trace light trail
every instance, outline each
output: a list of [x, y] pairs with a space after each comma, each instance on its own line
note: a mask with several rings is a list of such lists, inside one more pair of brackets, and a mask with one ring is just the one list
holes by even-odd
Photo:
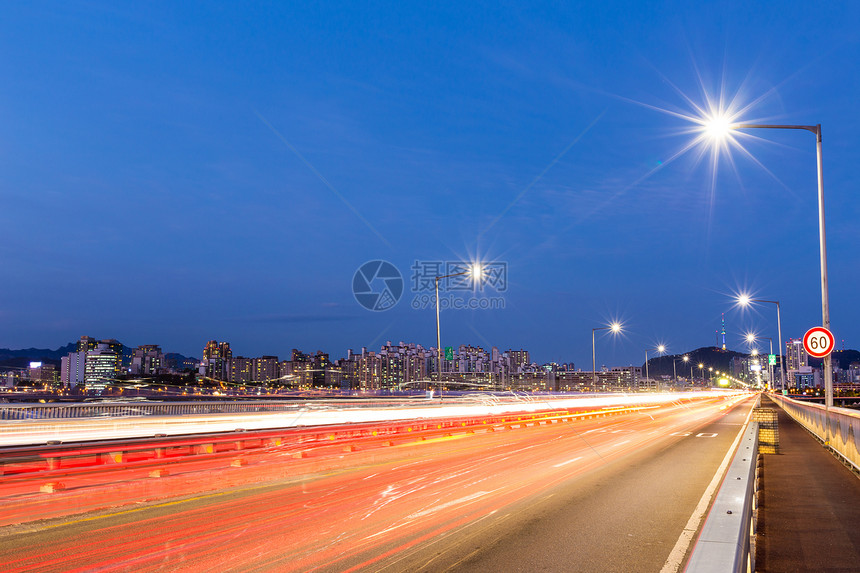
[[[0, 554], [6, 571], [55, 570], [200, 570], [209, 569], [227, 571], [274, 569], [281, 571], [326, 571], [381, 570], [431, 544], [458, 537], [471, 524], [491, 524], [508, 517], [508, 510], [554, 488], [654, 444], [668, 444], [685, 438], [671, 434], [691, 431], [726, 414], [722, 396], [683, 405], [669, 403], [644, 415], [637, 413], [466, 435], [458, 440], [423, 443], [413, 447], [393, 447], [356, 457], [340, 454], [331, 456], [332, 469], [308, 474], [307, 460], [291, 460], [295, 466], [262, 460], [237, 472], [256, 471], [256, 480], [282, 480], [277, 487], [246, 486], [229, 492], [137, 510], [70, 520], [47, 529], [35, 524], [26, 535], [5, 534]], [[223, 479], [224, 471], [203, 473], [216, 484]]]
[[237, 429], [254, 430], [405, 420], [417, 420], [533, 412], [558, 408], [608, 408], [626, 405], [662, 405], [680, 399], [722, 397], [733, 393], [722, 391], [644, 394], [612, 394], [603, 396], [558, 398], [539, 396], [531, 400], [512, 400], [502, 403], [450, 403], [430, 402], [421, 406], [375, 408], [371, 407], [335, 408], [320, 411], [308, 409], [297, 413], [206, 414], [202, 415], [128, 417], [118, 418], [54, 420], [46, 421], [22, 420], [0, 420], [0, 447], [36, 444], [42, 444], [52, 441], [72, 442], [143, 437], [149, 437], [157, 434], [174, 435], [221, 432], [231, 432]]

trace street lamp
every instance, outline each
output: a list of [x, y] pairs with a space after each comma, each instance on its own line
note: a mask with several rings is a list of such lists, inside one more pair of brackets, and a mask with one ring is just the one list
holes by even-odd
[[439, 280], [453, 277], [467, 275], [471, 275], [473, 281], [480, 280], [483, 275], [483, 267], [476, 263], [471, 265], [468, 270], [461, 272], [438, 276], [434, 276], [435, 288], [436, 320], [437, 340], [437, 385], [439, 389], [440, 397], [440, 402], [442, 398], [441, 371], [441, 354], [442, 350], [441, 346], [440, 323]]
[[601, 330], [610, 330], [614, 335], [621, 331], [622, 325], [618, 322], [614, 322], [608, 326], [593, 328], [592, 331], [592, 363], [593, 385], [596, 387], [598, 383], [598, 376], [596, 372], [596, 364], [595, 341], [595, 332]]
[[778, 326], [779, 357], [780, 365], [780, 383], [781, 389], [785, 390], [785, 373], [782, 355], [783, 350], [781, 334], [781, 328], [780, 305], [779, 301], [774, 301], [759, 299], [752, 299], [749, 295], [742, 293], [736, 299], [738, 304], [743, 307], [747, 307], [752, 303], [767, 303], [776, 305]]
[[[692, 386], [693, 380], [693, 367], [691, 363], [690, 366], [690, 383]], [[690, 360], [689, 356], [685, 355], [684, 357], [683, 355], [683, 360], [686, 364], [690, 362]]]
[[[716, 114], [705, 121], [705, 127], [712, 137], [725, 139], [731, 130], [756, 129], [782, 129], [803, 130], [812, 132], [816, 139], [818, 199], [819, 238], [821, 291], [822, 309], [822, 326], [830, 331], [829, 299], [828, 292], [827, 263], [824, 200], [823, 187], [822, 131], [820, 123], [814, 126], [806, 125], [780, 125], [731, 123], [731, 119], [723, 114]], [[823, 365], [825, 381], [825, 404], [827, 411], [833, 405], [832, 370], [830, 353], [824, 357]]]
[[649, 372], [648, 355], [649, 350], [659, 352], [657, 353], [663, 354], [666, 349], [665, 345], [661, 344], [654, 348], [645, 349], [645, 354], [646, 362], [645, 360], [646, 372], [646, 380], [650, 380]]
[[[673, 358], [673, 373], [675, 380], [676, 382], [677, 380], [676, 362], [680, 359], [678, 358]], [[685, 355], [679, 360], [683, 360], [685, 363], [689, 361], [689, 356]]]
[[[773, 355], [773, 342], [772, 338], [768, 337], [757, 337], [763, 340], [768, 340], [770, 349], [768, 360], [768, 379], [770, 384], [773, 385], [773, 370], [772, 366], [770, 362], [770, 355]], [[745, 336], [748, 343], [753, 343], [757, 338], [754, 333], [749, 333]]]

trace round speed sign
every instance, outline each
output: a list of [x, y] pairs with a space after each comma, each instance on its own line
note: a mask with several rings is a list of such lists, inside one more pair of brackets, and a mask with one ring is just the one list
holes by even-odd
[[804, 348], [808, 355], [817, 358], [822, 358], [830, 354], [834, 347], [835, 341], [831, 332], [823, 327], [813, 327], [807, 331], [803, 338], [803, 342]]

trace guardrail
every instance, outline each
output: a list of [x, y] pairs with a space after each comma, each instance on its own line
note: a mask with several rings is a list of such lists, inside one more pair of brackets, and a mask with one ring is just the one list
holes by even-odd
[[630, 407], [611, 410], [576, 412], [565, 410], [554, 410], [499, 416], [479, 416], [418, 420], [395, 421], [253, 431], [240, 429], [230, 432], [172, 437], [164, 435], [136, 439], [4, 448], [0, 449], [0, 486], [11, 479], [36, 477], [46, 479], [89, 471], [100, 466], [142, 467], [219, 456], [240, 456], [254, 451], [275, 448], [304, 457], [308, 453], [321, 447], [346, 447], [345, 451], [354, 451], [356, 447], [393, 446], [393, 441], [408, 439], [421, 441], [430, 436], [449, 435], [454, 432], [474, 433], [478, 430], [493, 432], [498, 429], [508, 430], [604, 417], [635, 412], [641, 408]]
[[0, 420], [80, 419], [85, 418], [143, 416], [171, 416], [201, 414], [221, 414], [267, 412], [292, 412], [306, 406], [307, 402], [275, 402], [267, 401], [239, 402], [212, 402], [132, 402], [116, 403], [30, 404], [5, 404], [0, 407]]
[[[208, 413], [200, 410], [206, 404], [144, 404], [76, 405], [85, 410], [92, 407], [117, 409], [103, 411], [103, 415], [62, 418], [49, 412], [44, 419], [36, 417], [40, 410], [31, 411], [30, 417], [0, 420], [0, 447], [8, 447], [43, 444], [54, 441], [95, 441], [107, 439], [128, 439], [162, 434], [171, 435], [228, 432], [240, 427], [250, 431], [276, 428], [401, 420], [430, 419], [469, 416], [509, 415], [518, 412], [535, 412], [561, 408], [573, 411], [627, 408], [654, 408], [666, 405], [701, 400], [736, 400], [739, 395], [723, 392], [692, 392], [673, 394], [617, 395], [586, 397], [561, 396], [553, 401], [545, 398], [495, 400], [488, 404], [466, 399], [441, 402], [436, 400], [398, 401], [341, 401], [294, 403], [213, 403]], [[122, 415], [126, 408], [146, 409], [147, 415]], [[0, 414], [6, 410], [22, 410], [21, 406], [0, 406]], [[216, 411], [228, 407], [239, 409], [235, 414]], [[48, 404], [30, 408], [48, 408]]]
[[303, 410], [322, 410], [336, 408], [401, 408], [407, 405], [415, 407], [438, 407], [442, 405], [461, 404], [496, 406], [528, 404], [543, 409], [543, 404], [556, 404], [567, 401], [572, 405], [586, 399], [590, 403], [611, 406], [620, 403], [661, 403], [671, 400], [714, 397], [727, 392], [687, 392], [672, 395], [652, 394], [567, 394], [547, 395], [475, 394], [447, 399], [443, 402], [424, 398], [361, 398], [314, 400], [300, 399], [285, 401], [262, 400], [246, 401], [200, 401], [166, 402], [135, 401], [94, 403], [0, 404], [0, 421], [77, 419], [92, 418], [199, 415], [208, 414], [287, 413]]
[[818, 438], [828, 448], [840, 457], [856, 471], [860, 472], [860, 417], [860, 413], [845, 408], [831, 407], [829, 411], [829, 417], [825, 406], [813, 403], [801, 402], [778, 395], [768, 396], [776, 402], [796, 421]]
[[340, 468], [346, 465], [385, 459], [392, 447], [436, 443], [437, 448], [449, 448], [451, 439], [468, 439], [470, 434], [541, 431], [537, 427], [598, 420], [614, 416], [647, 411], [654, 407], [629, 406], [620, 408], [577, 411], [562, 409], [492, 415], [480, 415], [417, 420], [381, 421], [359, 424], [272, 429], [260, 431], [234, 429], [224, 433], [174, 437], [150, 435], [144, 439], [107, 441], [27, 447], [0, 448], [0, 487], [4, 492], [3, 510], [0, 514], [0, 527], [132, 504], [141, 499], [155, 500], [212, 491]]
[[755, 530], [757, 515], [756, 494], [757, 490], [758, 422], [749, 424], [735, 454], [687, 564], [685, 571], [692, 573], [706, 573], [755, 572]]

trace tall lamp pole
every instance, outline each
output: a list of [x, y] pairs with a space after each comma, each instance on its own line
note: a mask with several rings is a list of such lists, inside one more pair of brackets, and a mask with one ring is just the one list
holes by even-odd
[[762, 303], [775, 304], [777, 311], [778, 330], [779, 354], [780, 382], [781, 389], [785, 390], [785, 373], [782, 356], [783, 350], [781, 334], [781, 328], [780, 305], [779, 301], [775, 301], [760, 299], [751, 299], [747, 294], [742, 294], [737, 297], [737, 302], [742, 306], [747, 306], [751, 303]]
[[598, 382], [598, 377], [596, 369], [595, 332], [601, 330], [609, 330], [615, 333], [620, 332], [622, 324], [615, 322], [608, 326], [593, 328], [592, 331], [592, 375], [593, 385], [596, 389]]
[[649, 350], [655, 351], [662, 354], [666, 349], [665, 345], [658, 345], [657, 347], [650, 349], [645, 349], [645, 354], [646, 362], [645, 360], [646, 372], [646, 380], [650, 380], [649, 372], [648, 355]]
[[[679, 358], [673, 358], [673, 372], [675, 380], [676, 382], [677, 380], [677, 374], [676, 363]], [[686, 364], [689, 360], [689, 356], [685, 355], [680, 358], [680, 360], [683, 360]]]
[[[738, 124], [729, 126], [733, 129], [781, 129], [804, 130], [812, 132], [816, 138], [817, 171], [818, 191], [819, 242], [820, 256], [821, 294], [822, 306], [822, 325], [825, 329], [830, 330], [830, 324], [827, 263], [823, 182], [822, 135], [821, 125], [778, 125], [756, 124]], [[827, 410], [833, 406], [832, 371], [831, 360], [831, 354], [824, 357], [823, 365], [825, 381], [825, 405]]]
[[440, 280], [452, 277], [467, 275], [472, 275], [473, 280], [480, 280], [483, 274], [483, 268], [478, 264], [472, 264], [468, 270], [461, 272], [438, 276], [434, 277], [435, 287], [436, 320], [437, 348], [437, 388], [438, 386], [441, 402], [442, 396], [441, 357], [442, 350], [441, 345], [440, 320], [439, 284]]

